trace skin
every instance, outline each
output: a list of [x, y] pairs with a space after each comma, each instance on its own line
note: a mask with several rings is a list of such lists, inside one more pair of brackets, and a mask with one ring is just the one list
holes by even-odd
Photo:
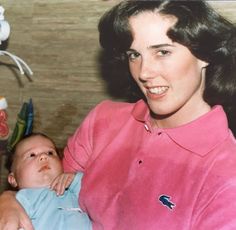
[[[8, 178], [9, 183], [14, 187], [21, 188], [31, 188], [48, 187], [56, 191], [57, 195], [62, 195], [67, 187], [70, 185], [74, 178], [74, 173], [63, 173], [62, 165], [58, 155], [57, 154], [54, 145], [48, 138], [38, 135], [27, 138], [18, 144], [16, 151], [16, 156], [13, 162], [12, 171], [9, 175]], [[22, 227], [25, 230], [32, 230], [34, 229], [30, 220], [24, 210], [19, 203], [15, 201], [15, 192], [7, 191], [0, 196], [0, 201], [1, 205], [0, 208], [1, 217], [0, 222], [0, 230], [17, 230]]]
[[63, 169], [61, 161], [57, 153], [53, 142], [49, 139], [40, 135], [36, 135], [28, 138], [20, 142], [17, 146], [15, 151], [15, 155], [12, 166], [12, 172], [8, 176], [8, 180], [11, 185], [19, 189], [26, 188], [37, 188], [48, 187], [56, 191], [58, 195], [62, 195], [67, 187], [70, 185], [74, 177], [74, 173], [63, 173]]
[[152, 124], [161, 128], [170, 128], [179, 126], [190, 122], [209, 111], [210, 107], [203, 99], [203, 93], [205, 82], [205, 68], [207, 63], [198, 59], [190, 52], [188, 48], [178, 43], [172, 41], [167, 35], [168, 29], [176, 23], [177, 19], [173, 16], [167, 16], [161, 15], [156, 12], [143, 12], [131, 17], [129, 21], [133, 37], [133, 41], [130, 48], [127, 52], [129, 60], [129, 66], [131, 74], [138, 85], [146, 97], [149, 107], [152, 112]]
[[49, 187], [52, 181], [58, 176], [63, 173], [61, 161], [56, 151], [54, 144], [48, 139], [41, 136], [33, 136], [24, 140], [18, 145], [16, 150], [12, 168], [12, 173], [9, 174], [8, 179], [9, 183], [15, 187], [22, 188], [28, 188]]

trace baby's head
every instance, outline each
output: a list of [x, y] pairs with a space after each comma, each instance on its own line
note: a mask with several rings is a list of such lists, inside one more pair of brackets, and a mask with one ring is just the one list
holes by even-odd
[[31, 188], [48, 187], [55, 178], [63, 172], [61, 161], [56, 149], [54, 142], [50, 138], [43, 134], [39, 133], [35, 133], [25, 137], [16, 144], [13, 151], [12, 156], [8, 158], [7, 166], [10, 172], [8, 176], [8, 182], [14, 187], [18, 189], [27, 188]]

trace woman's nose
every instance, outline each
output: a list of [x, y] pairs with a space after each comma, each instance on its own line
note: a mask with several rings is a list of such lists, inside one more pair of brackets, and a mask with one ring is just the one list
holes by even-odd
[[155, 77], [155, 70], [154, 72], [152, 64], [147, 61], [143, 61], [140, 68], [140, 72], [139, 77], [141, 81], [147, 81], [147, 80]]

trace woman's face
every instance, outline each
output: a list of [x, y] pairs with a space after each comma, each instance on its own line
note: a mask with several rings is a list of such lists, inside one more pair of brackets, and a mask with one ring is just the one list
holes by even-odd
[[129, 21], [133, 37], [133, 41], [130, 48], [127, 52], [129, 63], [130, 72], [147, 99], [147, 103], [154, 114], [156, 124], [160, 127], [174, 127], [188, 122], [210, 110], [210, 107], [203, 101], [204, 79], [204, 67], [208, 64], [194, 57], [187, 47], [172, 41], [167, 35], [168, 29], [175, 24], [176, 20], [175, 16], [165, 16], [152, 12], [143, 12], [130, 18]]

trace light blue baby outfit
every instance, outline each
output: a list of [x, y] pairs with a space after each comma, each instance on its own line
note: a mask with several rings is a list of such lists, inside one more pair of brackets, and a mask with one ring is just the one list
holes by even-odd
[[78, 205], [78, 197], [81, 186], [82, 173], [77, 173], [72, 183], [62, 196], [57, 196], [55, 191], [53, 191], [47, 188], [33, 188], [21, 189], [16, 196], [17, 200], [21, 203], [24, 208], [32, 221], [35, 230], [44, 230], [48, 229], [53, 230], [88, 230], [92, 229], [90, 221], [86, 213], [81, 211]]

